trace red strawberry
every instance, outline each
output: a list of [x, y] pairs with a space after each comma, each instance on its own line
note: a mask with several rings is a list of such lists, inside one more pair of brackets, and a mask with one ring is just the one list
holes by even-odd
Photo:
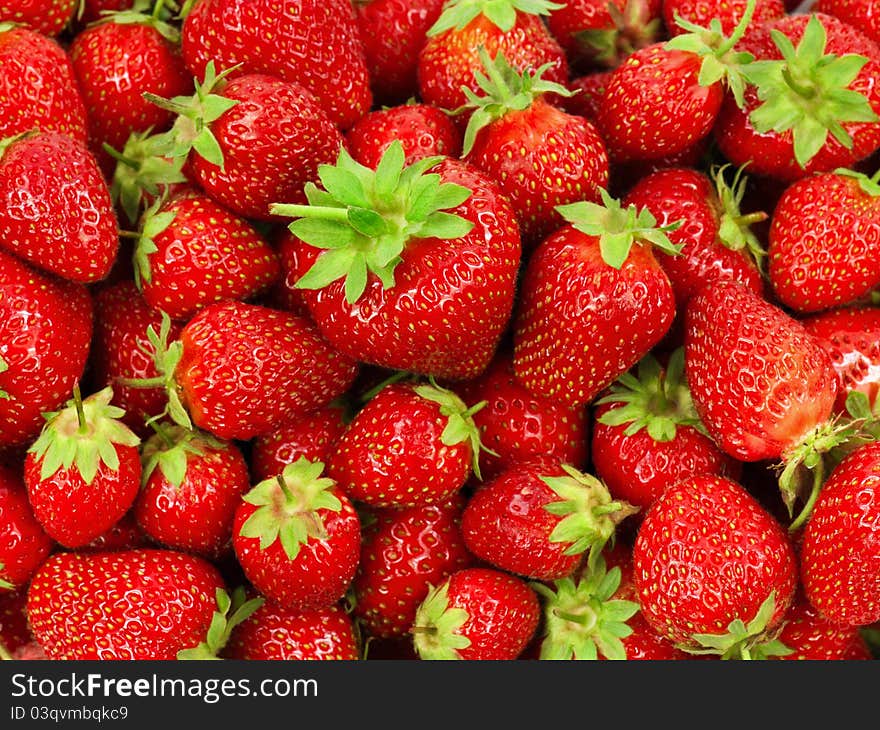
[[385, 638], [406, 635], [413, 625], [417, 609], [432, 587], [443, 581], [453, 572], [470, 566], [474, 562], [462, 539], [460, 521], [464, 498], [459, 496], [444, 503], [400, 509], [376, 510], [376, 521], [365, 528], [358, 570], [352, 584], [354, 603], [353, 613], [371, 637]]
[[[44, 530], [34, 515], [21, 477], [11, 469], [0, 467], [0, 537], [0, 596], [4, 596], [6, 591], [12, 591], [25, 587], [32, 574], [48, 556], [54, 546], [54, 541]], [[15, 648], [6, 646], [11, 651]]]
[[152, 547], [151, 542], [137, 524], [134, 514], [134, 510], [130, 509], [127, 513], [108, 530], [87, 544], [76, 549], [76, 553], [95, 552], [107, 552]]
[[306, 253], [299, 239], [295, 236], [286, 227], [274, 229], [271, 235], [271, 243], [278, 256], [281, 273], [279, 278], [266, 296], [270, 305], [303, 317], [310, 317], [305, 291], [297, 288], [296, 284], [300, 276], [300, 256]]
[[880, 285], [880, 173], [872, 179], [854, 172], [839, 169], [834, 172], [813, 175], [793, 183], [785, 191], [774, 208], [769, 236], [769, 279], [776, 297], [784, 306], [799, 312], [815, 312], [855, 302]]
[[433, 589], [419, 606], [412, 629], [415, 647], [420, 658], [424, 660], [514, 660], [521, 654], [537, 630], [541, 610], [537, 595], [524, 580], [503, 572], [487, 568], [472, 567], [458, 570]]
[[235, 514], [233, 544], [239, 564], [254, 587], [268, 599], [290, 608], [307, 610], [330, 606], [342, 598], [353, 578], [358, 564], [360, 544], [360, 521], [348, 497], [337, 488], [334, 481], [324, 476], [324, 464], [302, 458], [286, 467], [282, 474], [259, 483], [245, 495]]
[[668, 332], [676, 313], [672, 286], [647, 244], [653, 244], [673, 253], [676, 249], [665, 234], [673, 227], [655, 228], [655, 218], [646, 210], [638, 211], [633, 205], [625, 209], [603, 189], [601, 193], [604, 205], [584, 202], [559, 207], [568, 224], [541, 242], [528, 261], [522, 279], [514, 329], [514, 370], [518, 379], [532, 392], [571, 407], [585, 405], [651, 350]]
[[90, 24], [102, 18], [106, 12], [128, 10], [136, 6], [139, 0], [82, 0], [82, 15], [79, 19], [80, 24]]
[[804, 529], [800, 558], [802, 581], [808, 602], [828, 621], [851, 626], [864, 626], [880, 620], [880, 555], [878, 535], [880, 526], [880, 442], [873, 441], [854, 450], [837, 465], [824, 483]]
[[563, 108], [570, 113], [582, 116], [594, 124], [596, 123], [611, 70], [593, 72], [571, 79], [567, 85], [568, 89], [573, 93], [562, 100]]
[[853, 646], [859, 642], [860, 636], [857, 627], [838, 624], [826, 620], [804, 598], [800, 598], [791, 606], [785, 618], [777, 639], [792, 652], [775, 658], [786, 660], [800, 660], [831, 661], [848, 659]]
[[8, 660], [25, 658], [20, 654], [28, 649], [34, 642], [29, 628], [27, 624], [26, 601], [26, 591], [15, 593], [0, 593], [0, 660]]
[[37, 132], [7, 142], [5, 147], [0, 147], [0, 246], [42, 269], [76, 282], [91, 283], [106, 277], [115, 260], [119, 245], [116, 217], [107, 185], [94, 157], [82, 144], [63, 134], [51, 132]]
[[[736, 26], [747, 10], [748, 0], [699, 0], [662, 0], [662, 15], [664, 23], [671, 36], [679, 35], [685, 31], [676, 21], [679, 17], [694, 24], [708, 27], [713, 20], [717, 20], [723, 33], [732, 34]], [[751, 23], [752, 28], [782, 17], [787, 13], [783, 0], [759, 0], [755, 5]]]
[[110, 404], [113, 389], [108, 387], [84, 399], [80, 398], [79, 389], [75, 387], [74, 396], [62, 411], [46, 414], [47, 422], [40, 436], [30, 448], [24, 466], [24, 478], [28, 496], [36, 517], [48, 534], [65, 547], [76, 548], [88, 543], [112, 527], [131, 507], [138, 493], [142, 472], [139, 451], [140, 439], [119, 420], [122, 410]]
[[76, 9], [78, 0], [3, 0], [0, 4], [0, 22], [10, 22], [24, 25], [46, 36], [58, 36], [72, 20]]
[[405, 155], [405, 164], [409, 165], [431, 156], [459, 157], [461, 150], [461, 133], [447, 114], [438, 108], [424, 104], [414, 103], [374, 110], [357, 121], [346, 133], [347, 148], [354, 160], [367, 167], [375, 169], [384, 153], [393, 141], [399, 140], [403, 147]]
[[240, 449], [234, 442], [222, 442], [208, 436], [167, 424], [156, 426], [158, 432], [145, 442], [142, 449], [143, 485], [134, 505], [134, 512], [139, 528], [155, 542], [167, 547], [213, 559], [223, 556], [231, 546], [233, 520], [242, 495], [250, 489], [248, 466]]
[[84, 371], [92, 335], [92, 299], [85, 286], [56, 279], [40, 273], [12, 255], [0, 250], [0, 446], [16, 446], [29, 444], [39, 433], [45, 422], [41, 413], [55, 410], [63, 404]]
[[729, 657], [746, 651], [780, 623], [792, 602], [797, 582], [797, 563], [793, 548], [781, 525], [738, 483], [723, 477], [700, 475], [686, 478], [668, 487], [647, 511], [636, 538], [633, 555], [634, 577], [643, 616], [657, 632], [696, 651], [708, 651]]
[[335, 167], [322, 168], [320, 174], [325, 190], [307, 185], [310, 206], [275, 205], [272, 212], [297, 218], [288, 228], [303, 241], [297, 257], [301, 272], [296, 286], [304, 290], [308, 307], [324, 337], [339, 351], [362, 362], [450, 379], [465, 379], [478, 375], [488, 364], [508, 322], [513, 305], [515, 281], [521, 253], [520, 235], [510, 206], [496, 185], [474, 167], [452, 159], [429, 158], [405, 167], [402, 145], [396, 142], [388, 148], [375, 172], [355, 162], [343, 150]]
[[880, 16], [880, 5], [874, 0], [817, 0], [810, 6], [812, 11], [830, 15], [839, 19], [860, 30], [880, 44], [880, 24], [878, 24], [878, 16]]
[[239, 64], [238, 74], [271, 74], [287, 81], [301, 84], [313, 94], [334, 123], [346, 128], [368, 111], [372, 100], [366, 63], [353, 8], [349, 0], [300, 0], [293, 12], [279, 12], [274, 0], [197, 0], [182, 26], [182, 51], [189, 70], [200, 79], [204, 74], [206, 65], [212, 61], [222, 70]]
[[35, 636], [51, 659], [172, 660], [182, 650], [196, 645], [207, 632], [215, 606], [215, 591], [223, 587], [223, 580], [213, 565], [200, 558], [168, 550], [147, 549], [95, 554], [59, 553], [49, 558], [34, 575], [28, 590], [27, 609], [29, 622]]
[[338, 604], [311, 610], [298, 610], [267, 602], [257, 609], [250, 617], [235, 628], [224, 653], [224, 657], [230, 659], [263, 661], [268, 660], [328, 660], [339, 661], [360, 659], [360, 653], [351, 619]]

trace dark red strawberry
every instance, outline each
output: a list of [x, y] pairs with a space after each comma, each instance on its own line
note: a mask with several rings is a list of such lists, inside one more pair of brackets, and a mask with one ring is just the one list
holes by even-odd
[[611, 70], [593, 72], [571, 79], [567, 85], [568, 89], [573, 92], [571, 96], [565, 97], [562, 102], [564, 109], [570, 113], [582, 116], [596, 125], [600, 108]]
[[821, 616], [807, 601], [800, 596], [786, 614], [778, 639], [791, 653], [775, 657], [782, 660], [799, 660], [830, 661], [850, 659], [849, 653], [860, 640], [858, 628], [829, 621]]
[[296, 284], [300, 277], [300, 256], [307, 253], [299, 240], [285, 227], [273, 229], [270, 242], [277, 254], [281, 271], [281, 275], [267, 295], [267, 301], [270, 305], [303, 317], [311, 317], [307, 302], [305, 290], [297, 288]]
[[37, 643], [33, 639], [27, 623], [26, 602], [26, 590], [15, 593], [0, 593], [0, 660], [23, 659], [22, 652], [27, 650]]
[[80, 24], [90, 24], [102, 18], [107, 12], [129, 10], [138, 4], [139, 0], [82, 0], [81, 4], [82, 8], [82, 16], [78, 19]]
[[[676, 22], [678, 17], [697, 25], [708, 27], [713, 20], [717, 20], [723, 33], [732, 34], [738, 23], [747, 10], [748, 0], [699, 0], [662, 0], [662, 15], [665, 26], [671, 36], [679, 35], [686, 30]], [[787, 13], [783, 0], [757, 0], [750, 25], [755, 27], [782, 17]]]
[[127, 513], [108, 530], [87, 544], [76, 549], [76, 553], [95, 552], [105, 552], [136, 549], [141, 548], [153, 547], [150, 540], [138, 526], [134, 514], [134, 510], [130, 509]]
[[[0, 539], [0, 596], [25, 587], [33, 573], [48, 556], [55, 544], [37, 520], [28, 501], [28, 496], [21, 476], [10, 468], [0, 467]], [[15, 648], [6, 646], [11, 652]]]
[[880, 16], [880, 5], [874, 0], [817, 0], [810, 6], [812, 11], [827, 14], [835, 17], [862, 31], [876, 42], [880, 44], [880, 24], [877, 23]]
[[173, 660], [179, 651], [197, 645], [209, 628], [216, 603], [215, 592], [223, 587], [223, 580], [214, 566], [201, 558], [168, 550], [147, 549], [94, 554], [58, 553], [49, 558], [37, 572], [29, 585], [27, 603], [28, 620], [35, 636], [51, 659]]
[[24, 25], [46, 36], [58, 36], [73, 19], [77, 8], [78, 0], [3, 0], [0, 4], [0, 22], [9, 22]]

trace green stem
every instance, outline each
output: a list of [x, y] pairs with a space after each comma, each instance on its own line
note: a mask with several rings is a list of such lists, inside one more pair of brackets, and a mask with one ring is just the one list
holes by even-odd
[[174, 448], [175, 444], [168, 434], [166, 429], [159, 423], [155, 421], [149, 421], [148, 424], [151, 427], [164, 443], [164, 444], [170, 448]]
[[358, 400], [361, 404], [365, 404], [371, 400], [381, 391], [387, 386], [399, 382], [408, 378], [413, 377], [412, 373], [404, 370], [400, 370], [390, 376], [360, 396]]
[[156, 0], [151, 16], [154, 20], [158, 20], [161, 12], [164, 8], [165, 2], [164, 0]]
[[76, 383], [73, 388], [74, 401], [79, 425], [79, 429], [78, 430], [80, 434], [86, 434], [88, 430], [88, 425], [86, 421], [80, 388], [78, 383]]
[[566, 621], [582, 625], [586, 625], [592, 622], [592, 617], [584, 614], [574, 614], [557, 609], [556, 608], [553, 612], [555, 616]]
[[293, 204], [275, 204], [271, 206], [271, 214], [294, 218], [306, 218], [342, 222], [348, 222], [348, 209], [346, 208], [323, 206], [316, 206]]
[[793, 78], [789, 68], [787, 66], [782, 69], [783, 77], [789, 87], [802, 97], [806, 99], [813, 99], [816, 95], [816, 91], [814, 88], [805, 86], [801, 84]]
[[746, 9], [742, 17], [729, 38], [720, 47], [717, 55], [720, 57], [732, 49], [741, 39], [747, 30], [753, 15], [756, 8], [757, 0], [748, 0]]
[[280, 487], [285, 498], [288, 503], [292, 501], [293, 497], [284, 479], [283, 475], [279, 474], [276, 478], [276, 480]]
[[101, 144], [104, 151], [117, 161], [122, 163], [136, 171], [140, 171], [141, 164], [138, 162], [127, 157], [107, 143], [105, 142]]
[[167, 379], [161, 376], [156, 376], [158, 377], [141, 379], [129, 378], [116, 378], [116, 382], [124, 386], [143, 389], [152, 388], [166, 385]]
[[813, 471], [813, 483], [810, 495], [806, 503], [796, 519], [789, 526], [789, 532], [793, 532], [800, 528], [808, 519], [817, 500], [820, 493], [823, 482], [824, 474], [824, 462], [821, 458]]
[[762, 211], [759, 211], [748, 214], [735, 217], [734, 222], [741, 226], [747, 226], [767, 220], [768, 214]]

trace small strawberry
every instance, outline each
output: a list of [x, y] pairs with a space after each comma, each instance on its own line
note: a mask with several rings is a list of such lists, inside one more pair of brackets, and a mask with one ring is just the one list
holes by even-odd
[[282, 474], [259, 483], [246, 493], [235, 514], [233, 544], [239, 564], [254, 587], [267, 598], [287, 607], [307, 610], [330, 606], [343, 597], [356, 572], [360, 547], [360, 521], [348, 497], [337, 488], [334, 481], [324, 476], [324, 464], [301, 458], [285, 468]]
[[9, 22], [24, 25], [46, 36], [54, 37], [60, 35], [67, 25], [73, 20], [77, 6], [78, 0], [1, 0], [0, 5], [0, 22]]
[[76, 548], [88, 543], [113, 526], [131, 507], [138, 492], [142, 472], [139, 451], [140, 439], [119, 420], [123, 412], [110, 404], [113, 389], [108, 387], [84, 399], [80, 397], [79, 388], [75, 385], [73, 397], [61, 411], [46, 414], [47, 422], [38, 438], [28, 451], [24, 467], [24, 478], [28, 496], [36, 517], [48, 534], [65, 547]]
[[0, 537], [0, 596], [4, 596], [7, 591], [11, 592], [25, 587], [34, 572], [48, 556], [55, 545], [54, 541], [45, 531], [34, 515], [22, 478], [11, 469], [0, 467]]
[[419, 606], [412, 629], [415, 647], [421, 660], [514, 660], [521, 654], [537, 630], [541, 612], [538, 597], [525, 581], [509, 574], [488, 568], [472, 567], [455, 571], [444, 581], [432, 589]]
[[[662, 0], [662, 15], [665, 26], [673, 37], [685, 31], [676, 21], [680, 18], [697, 25], [708, 26], [714, 18], [720, 23], [721, 31], [726, 34], [732, 34], [740, 20], [747, 11], [748, 0], [699, 0]], [[787, 13], [783, 0], [760, 0], [756, 3], [750, 26], [755, 27], [782, 17]]]
[[36, 638], [51, 659], [172, 660], [183, 649], [196, 645], [207, 632], [215, 606], [215, 591], [223, 586], [223, 580], [213, 565], [200, 558], [168, 550], [146, 549], [118, 552], [86, 554], [71, 552], [56, 553], [43, 564], [34, 576], [28, 588], [27, 609], [29, 623]]

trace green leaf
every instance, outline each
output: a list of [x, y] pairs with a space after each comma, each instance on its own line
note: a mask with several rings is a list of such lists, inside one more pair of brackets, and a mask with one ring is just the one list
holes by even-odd
[[475, 227], [473, 222], [456, 215], [439, 211], [431, 214], [417, 230], [414, 235], [420, 238], [458, 239], [468, 234]]
[[358, 250], [347, 248], [341, 248], [326, 251], [319, 256], [314, 265], [294, 284], [295, 288], [306, 289], [321, 289], [338, 280], [347, 276], [359, 254]]
[[405, 154], [400, 140], [394, 140], [388, 147], [383, 154], [376, 168], [374, 187], [376, 195], [380, 198], [387, 198], [392, 196], [397, 188], [405, 162]]
[[200, 156], [208, 162], [222, 169], [224, 168], [224, 156], [222, 150], [216, 137], [210, 129], [204, 128], [192, 141], [192, 147]]
[[388, 232], [388, 227], [383, 217], [378, 213], [370, 209], [357, 207], [348, 207], [348, 221], [351, 226], [356, 232], [368, 237], [378, 237]]

